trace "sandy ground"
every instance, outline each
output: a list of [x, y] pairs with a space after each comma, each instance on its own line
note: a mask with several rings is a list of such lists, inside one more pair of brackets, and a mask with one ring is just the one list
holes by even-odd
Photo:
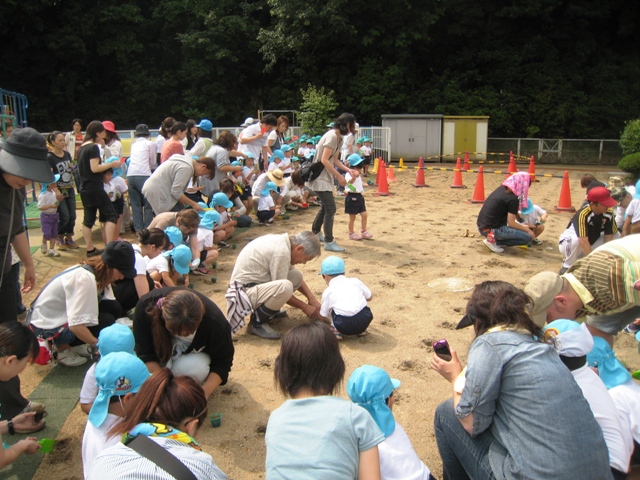
[[[465, 363], [472, 332], [455, 330], [455, 325], [462, 315], [473, 285], [485, 280], [505, 280], [521, 288], [528, 278], [539, 271], [559, 269], [561, 260], [556, 241], [570, 219], [569, 213], [554, 213], [553, 206], [557, 203], [562, 180], [558, 178], [543, 178], [530, 189], [531, 199], [550, 212], [543, 244], [530, 249], [510, 248], [500, 255], [491, 253], [481, 242], [474, 225], [480, 206], [466, 203], [473, 193], [476, 174], [463, 174], [466, 189], [451, 189], [453, 172], [426, 172], [428, 188], [414, 189], [415, 169], [395, 173], [398, 181], [390, 185], [392, 196], [376, 197], [371, 186], [365, 195], [369, 214], [369, 229], [374, 235], [373, 240], [357, 242], [346, 240], [347, 220], [340, 200], [334, 229], [339, 243], [348, 248], [345, 257], [348, 276], [357, 276], [373, 290], [374, 298], [370, 305], [375, 316], [367, 337], [345, 338], [341, 347], [347, 366], [347, 377], [358, 365], [369, 364], [380, 366], [403, 382], [397, 393], [394, 411], [396, 420], [404, 426], [420, 458], [440, 477], [441, 467], [432, 426], [435, 407], [450, 396], [450, 385], [429, 367], [433, 341], [446, 338]], [[281, 343], [246, 335], [243, 331], [234, 337], [236, 355], [228, 384], [219, 388], [209, 401], [209, 413], [222, 413], [223, 419], [220, 429], [205, 425], [200, 431], [198, 439], [223, 470], [233, 479], [264, 479], [265, 446], [264, 435], [269, 414], [284, 401], [274, 387], [272, 368]], [[224, 294], [236, 255], [252, 238], [269, 233], [295, 232], [309, 228], [316, 209], [306, 212], [292, 212], [290, 220], [278, 220], [273, 228], [255, 227], [235, 238], [238, 249], [223, 249], [216, 272], [217, 284], [208, 277], [194, 277], [195, 288], [211, 297], [224, 310]], [[65, 455], [46, 457], [34, 478], [42, 480], [82, 478], [81, 442], [86, 416], [76, 407], [57, 437], [69, 439]], [[82, 249], [76, 252], [63, 252], [61, 258], [51, 259], [36, 253], [39, 286], [64, 267], [79, 260], [84, 253]], [[621, 334], [615, 343], [618, 354], [632, 370], [640, 368], [635, 339]], [[306, 282], [319, 299], [325, 286], [318, 273], [322, 258], [301, 266]], [[29, 365], [21, 377], [26, 395], [34, 388], [48, 369]], [[289, 316], [275, 324], [282, 333], [307, 319], [301, 312], [288, 308]], [[587, 170], [573, 170], [571, 174], [571, 191], [574, 206], [578, 207], [584, 194], [579, 185], [579, 176]], [[504, 175], [485, 173], [485, 191], [487, 195], [504, 179]], [[609, 175], [604, 167], [596, 176], [605, 182]], [[32, 245], [38, 245], [37, 231], [31, 231]], [[562, 174], [560, 170], [546, 171], [539, 168], [538, 173]], [[344, 387], [339, 394], [346, 397]]]

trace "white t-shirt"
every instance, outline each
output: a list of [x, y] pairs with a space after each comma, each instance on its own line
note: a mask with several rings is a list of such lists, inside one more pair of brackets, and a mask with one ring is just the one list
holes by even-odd
[[[240, 143], [239, 147], [239, 151], [243, 153], [252, 153], [256, 162], [259, 158], [262, 150], [262, 147], [267, 144], [267, 135], [261, 135], [263, 136], [249, 143], [244, 144]], [[262, 127], [260, 123], [255, 124], [250, 126], [241, 132], [241, 137], [244, 138], [253, 137], [262, 132]]]
[[394, 432], [378, 445], [381, 475], [381, 480], [429, 480], [430, 470], [418, 457], [406, 433], [400, 424], [396, 422]]
[[107, 417], [100, 427], [95, 427], [91, 422], [87, 421], [82, 442], [82, 454], [84, 477], [87, 478], [92, 470], [95, 458], [104, 450], [118, 443], [120, 439], [118, 435], [107, 438], [106, 435], [109, 429], [116, 423], [121, 420], [121, 417], [111, 414], [107, 414]]
[[[45, 190], [44, 192], [39, 194], [37, 206], [40, 208], [46, 205], [51, 205], [57, 203], [56, 199], [56, 195], [54, 191]], [[47, 215], [52, 215], [57, 213], [57, 207], [53, 207], [55, 208], [50, 208], [45, 210], [41, 210], [41, 212]]]
[[213, 242], [214, 236], [212, 230], [207, 228], [199, 227], [197, 232], [197, 236], [198, 248], [200, 252], [204, 251], [204, 247], [213, 247]]
[[344, 164], [347, 158], [347, 157], [355, 151], [355, 134], [350, 133], [343, 138], [341, 149], [341, 160]]
[[[352, 183], [356, 190], [356, 191], [352, 193], [363, 193], [364, 191], [362, 179], [362, 176], [358, 176]], [[350, 173], [346, 173], [345, 178], [348, 183], [352, 178], [353, 178]], [[350, 191], [352, 190], [347, 187], [345, 190], [347, 193], [352, 192]]]
[[365, 145], [363, 145], [360, 150], [362, 151], [362, 156], [371, 156], [372, 152], [372, 148]]
[[131, 144], [131, 152], [127, 174], [129, 176], [150, 176], [152, 167], [154, 170], [157, 165], [156, 155], [157, 151], [155, 143], [151, 142], [148, 138], [141, 137]]
[[628, 206], [625, 213], [625, 217], [631, 217], [631, 222], [632, 224], [640, 221], [640, 199], [633, 199]]
[[79, 403], [84, 404], [90, 404], [94, 402], [98, 394], [98, 388], [96, 384], [95, 371], [97, 363], [93, 363], [86, 373], [84, 379], [82, 387], [80, 392], [79, 399]]
[[145, 259], [142, 255], [140, 247], [138, 244], [131, 244], [134, 251], [135, 257], [135, 264], [134, 266], [136, 271], [136, 275], [146, 275], [147, 271], [147, 263]]
[[169, 265], [168, 260], [165, 256], [161, 254], [154, 258], [149, 260], [147, 264], [146, 270], [148, 273], [152, 273], [157, 272], [162, 273], [169, 272]]
[[111, 182], [107, 183], [103, 183], [103, 186], [104, 190], [107, 194], [108, 195], [111, 202], [115, 202], [116, 198], [116, 189], [114, 184], [112, 180]]
[[113, 177], [112, 181], [111, 182], [113, 185], [115, 189], [120, 195], [117, 196], [119, 197], [121, 196], [128, 191], [128, 187], [126, 181], [121, 177]]
[[546, 211], [537, 205], [533, 205], [534, 209], [531, 213], [522, 215], [523, 220], [523, 224], [528, 225], [533, 225], [537, 224], [542, 216], [547, 213]]
[[261, 195], [259, 200], [258, 207], [258, 211], [267, 211], [271, 210], [272, 209], [270, 208], [275, 206], [273, 199], [270, 195], [265, 196]]
[[620, 385], [609, 389], [608, 391], [616, 406], [621, 416], [621, 425], [629, 427], [632, 437], [636, 442], [640, 443], [640, 386], [634, 380], [630, 380]]
[[244, 166], [242, 172], [243, 178], [248, 181], [248, 186], [253, 186], [254, 183], [259, 173], [259, 171], [252, 167]]
[[281, 161], [280, 166], [281, 170], [286, 174], [291, 174], [293, 171], [291, 163], [291, 158], [289, 158], [285, 156], [285, 159]]
[[257, 178], [254, 183], [252, 187], [252, 196], [255, 197], [259, 197], [261, 192], [264, 188], [266, 184], [266, 183], [270, 181], [270, 179], [267, 174], [268, 173], [261, 173]]
[[285, 162], [281, 161], [277, 163], [275, 161], [269, 163], [268, 170], [271, 171], [276, 169], [279, 168], [284, 171], [284, 163]]
[[336, 314], [344, 316], [353, 316], [362, 310], [366, 305], [372, 294], [368, 287], [357, 278], [351, 278], [341, 275], [331, 279], [322, 296], [320, 315], [326, 318], [329, 316], [332, 309]]
[[309, 151], [310, 149], [307, 147], [300, 147], [298, 150], [298, 157], [304, 158]]

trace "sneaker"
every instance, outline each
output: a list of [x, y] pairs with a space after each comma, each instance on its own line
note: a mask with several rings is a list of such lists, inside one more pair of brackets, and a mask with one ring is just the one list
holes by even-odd
[[58, 353], [58, 363], [68, 367], [74, 367], [82, 365], [87, 362], [87, 358], [84, 358], [76, 353], [70, 348]]
[[350, 232], [348, 236], [349, 239], [352, 240], [362, 240], [363, 237], [362, 237], [358, 234], [355, 232]]
[[636, 323], [632, 323], [628, 325], [622, 330], [624, 331], [622, 332], [635, 337], [637, 332], [640, 331], [640, 325], [634, 324]]
[[55, 245], [57, 249], [61, 250], [65, 250], [69, 248], [66, 243], [64, 237], [58, 237], [56, 240]]
[[287, 205], [287, 210], [294, 211], [298, 210], [299, 208], [298, 206], [292, 205]]
[[228, 248], [230, 245], [225, 241], [222, 240], [218, 242], [218, 246], [224, 248]]
[[67, 236], [65, 239], [65, 243], [68, 248], [71, 249], [78, 249], [79, 247], [75, 242], [71, 236]]
[[345, 248], [338, 246], [335, 240], [334, 241], [329, 243], [325, 242], [324, 245], [324, 249], [325, 251], [338, 252], [344, 252]]
[[538, 238], [534, 238], [533, 240], [532, 238], [532, 243], [536, 245], [542, 245], [543, 242], [539, 239]]
[[316, 235], [318, 239], [321, 243], [324, 243], [324, 237], [322, 233], [320, 232], [316, 234]]
[[46, 255], [48, 253], [48, 249], [47, 242], [43, 240], [43, 241], [40, 248], [41, 252], [41, 253]]
[[128, 317], [123, 317], [116, 319], [115, 323], [121, 324], [131, 328], [133, 327], [133, 320], [127, 316]]
[[87, 250], [86, 256], [89, 258], [101, 255], [103, 252], [103, 250], [94, 247], [94, 249], [90, 251]]
[[259, 222], [260, 227], [261, 226], [265, 226], [269, 227], [274, 226], [270, 223], [264, 222]]
[[346, 196], [346, 193], [343, 191], [337, 191], [336, 195], [339, 196]]
[[47, 253], [47, 256], [52, 257], [59, 257], [61, 256], [59, 252], [55, 251], [55, 249], [49, 249]]
[[360, 236], [364, 239], [369, 239], [373, 238], [373, 235], [369, 232], [366, 230], [362, 230]]
[[494, 243], [489, 242], [487, 239], [483, 239], [483, 244], [493, 252], [496, 253], [503, 253], [504, 249]]
[[316, 199], [316, 200], [311, 201], [310, 204], [311, 205], [316, 206], [320, 206], [322, 205], [320, 201]]
[[81, 345], [74, 346], [67, 349], [72, 351], [76, 354], [82, 357], [86, 358], [90, 358], [91, 354], [91, 347], [87, 344], [83, 344]]
[[255, 321], [251, 321], [247, 328], [247, 333], [257, 336], [264, 339], [269, 339], [276, 340], [280, 338], [280, 334], [268, 325]]

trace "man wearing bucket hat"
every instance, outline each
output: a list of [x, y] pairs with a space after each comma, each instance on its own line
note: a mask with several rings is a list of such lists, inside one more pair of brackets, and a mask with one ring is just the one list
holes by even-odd
[[640, 316], [640, 292], [634, 288], [636, 279], [640, 278], [640, 241], [631, 236], [609, 242], [599, 247], [586, 257], [579, 260], [562, 276], [551, 272], [542, 272], [532, 277], [525, 286], [524, 290], [534, 303], [531, 315], [535, 323], [541, 327], [546, 323], [558, 319], [575, 319], [587, 316], [586, 322], [592, 334], [604, 338], [611, 346], [615, 335]]
[[[107, 355], [98, 362], [95, 371], [95, 377], [98, 390], [98, 394], [91, 408], [85, 429], [82, 444], [83, 469], [86, 477], [90, 474], [94, 459], [105, 449], [120, 442], [118, 435], [109, 437], [107, 433], [112, 426], [126, 416], [126, 406], [129, 401], [140, 389], [144, 383], [151, 375], [145, 363], [133, 354], [125, 352], [115, 352]], [[110, 400], [117, 396], [116, 403]]]
[[354, 370], [347, 383], [347, 392], [350, 400], [368, 411], [384, 435], [386, 439], [378, 445], [380, 464], [381, 478], [388, 480], [434, 480], [429, 469], [418, 457], [404, 429], [395, 421], [392, 411], [394, 400], [394, 391], [402, 384], [399, 380], [390, 378], [386, 371], [378, 367], [368, 365], [364, 365]]

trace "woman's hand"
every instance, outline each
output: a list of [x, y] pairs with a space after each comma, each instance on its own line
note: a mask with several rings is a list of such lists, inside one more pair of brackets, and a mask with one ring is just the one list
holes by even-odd
[[441, 375], [452, 384], [455, 381], [463, 369], [458, 359], [456, 351], [449, 346], [452, 358], [450, 361], [446, 361], [434, 354], [431, 361], [431, 368]]
[[35, 422], [35, 416], [37, 412], [29, 412], [16, 415], [12, 420], [15, 431], [22, 431], [31, 430], [39, 426], [44, 420], [40, 420], [40, 422]]

